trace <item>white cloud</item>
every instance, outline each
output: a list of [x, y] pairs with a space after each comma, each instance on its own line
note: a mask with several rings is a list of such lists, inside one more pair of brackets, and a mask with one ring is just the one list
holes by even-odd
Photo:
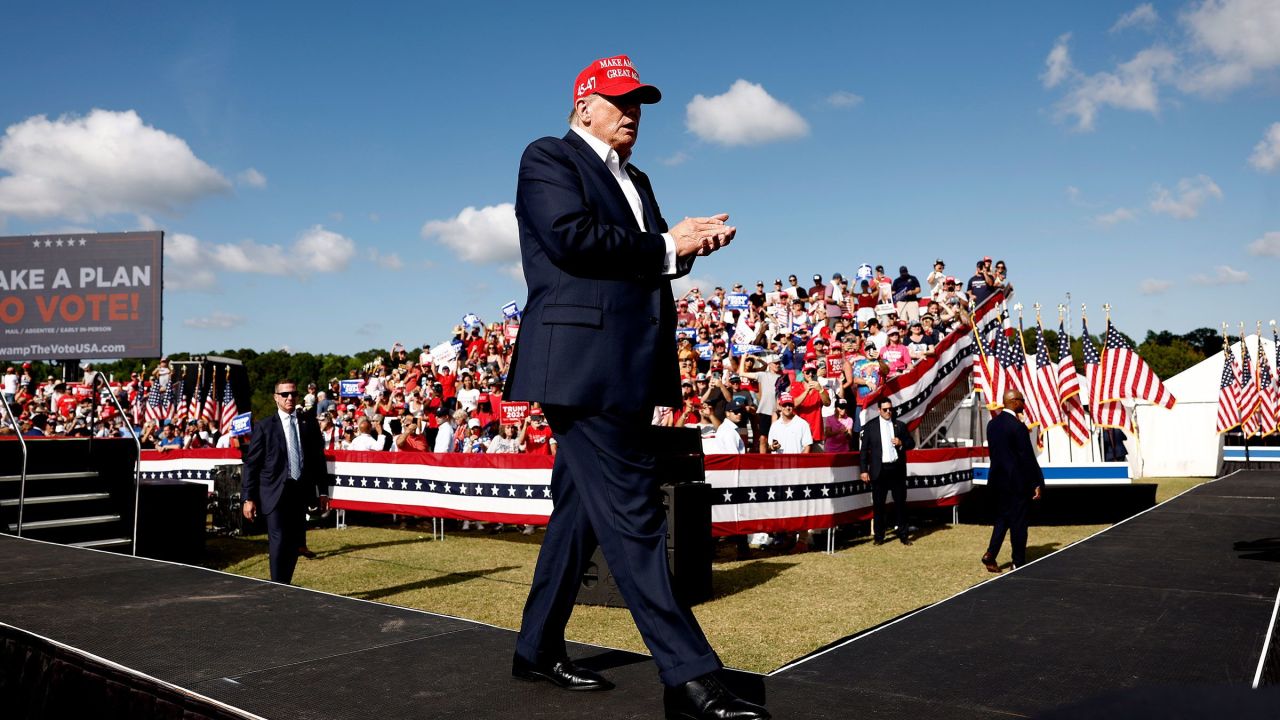
[[518, 227], [512, 202], [477, 209], [470, 206], [465, 208], [455, 217], [443, 220], [432, 220], [425, 223], [420, 231], [424, 240], [434, 237], [442, 244], [452, 249], [460, 259], [469, 262], [509, 262], [519, 258], [519, 240]]
[[1058, 37], [1045, 62], [1046, 68], [1041, 78], [1044, 88], [1051, 88], [1057, 86], [1074, 73], [1074, 69], [1071, 62], [1068, 44], [1071, 36], [1069, 32]]
[[228, 314], [221, 311], [214, 311], [209, 316], [187, 318], [183, 322], [184, 326], [191, 328], [221, 330], [229, 329], [244, 324], [244, 317]]
[[1251, 255], [1280, 257], [1280, 231], [1272, 231], [1266, 233], [1248, 245], [1248, 251]]
[[1208, 94], [1222, 94], [1251, 83], [1256, 73], [1280, 67], [1280, 6], [1275, 0], [1203, 0], [1197, 8], [1181, 16], [1181, 20], [1189, 35], [1193, 45], [1203, 56], [1202, 61], [1193, 67], [1179, 83], [1183, 90]]
[[1269, 127], [1261, 141], [1254, 147], [1254, 151], [1249, 159], [1250, 164], [1260, 171], [1269, 172], [1276, 170], [1280, 165], [1280, 122], [1276, 122]]
[[1149, 206], [1153, 212], [1167, 214], [1179, 220], [1190, 219], [1196, 217], [1202, 205], [1210, 198], [1222, 198], [1223, 194], [1219, 187], [1208, 176], [1199, 175], [1194, 178], [1183, 178], [1177, 183], [1176, 194], [1157, 184], [1153, 190], [1153, 198]]
[[842, 90], [838, 90], [829, 95], [825, 101], [830, 105], [836, 107], [854, 107], [860, 105], [864, 99], [863, 97], [851, 92]]
[[10, 174], [0, 178], [0, 215], [13, 215], [31, 219], [61, 217], [81, 222], [91, 218], [120, 213], [172, 213], [205, 196], [227, 191], [231, 184], [219, 172], [194, 155], [185, 140], [144, 124], [135, 111], [118, 112], [96, 109], [83, 117], [64, 115], [52, 121], [40, 114], [8, 127], [0, 141], [0, 169]]
[[1047, 87], [1053, 87], [1049, 83], [1050, 79], [1065, 83], [1071, 88], [1057, 106], [1059, 117], [1075, 116], [1077, 130], [1090, 131], [1094, 129], [1099, 110], [1107, 106], [1123, 109], [1149, 112], [1154, 115], [1160, 111], [1159, 84], [1170, 76], [1177, 63], [1174, 53], [1162, 47], [1152, 47], [1140, 51], [1130, 60], [1117, 66], [1113, 71], [1085, 75], [1069, 68], [1059, 69], [1060, 75], [1054, 75], [1055, 67], [1051, 62], [1043, 77]]
[[673, 154], [660, 160], [664, 165], [671, 166], [677, 166], [682, 164], [688, 160], [689, 156], [684, 151], [678, 151]]
[[1248, 282], [1249, 276], [1247, 272], [1234, 269], [1225, 265], [1215, 266], [1213, 275], [1198, 274], [1192, 277], [1192, 281], [1198, 284], [1205, 285], [1224, 285], [1243, 284]]
[[723, 95], [708, 97], [698, 94], [689, 103], [686, 110], [686, 127], [701, 139], [726, 146], [758, 144], [801, 137], [808, 134], [808, 123], [793, 109], [772, 97], [761, 85], [739, 78]]
[[265, 188], [267, 184], [267, 178], [261, 172], [254, 168], [250, 167], [238, 174], [237, 179], [240, 184], [255, 188]]
[[711, 289], [717, 285], [717, 281], [713, 278], [707, 277], [694, 277], [690, 275], [686, 275], [672, 280], [671, 284], [674, 297], [679, 298], [685, 295], [694, 287], [700, 288], [704, 293], [701, 297], [709, 297]]
[[376, 248], [372, 248], [369, 253], [369, 257], [375, 264], [384, 269], [395, 271], [400, 271], [403, 267], [404, 263], [397, 253], [381, 254]]
[[1110, 29], [1109, 32], [1115, 33], [1128, 28], [1135, 27], [1149, 28], [1158, 22], [1158, 13], [1149, 2], [1136, 7], [1131, 11], [1121, 16]]
[[1081, 198], [1082, 196], [1081, 192], [1078, 187], [1070, 185], [1066, 187], [1065, 192], [1068, 197], [1073, 204], [1078, 204], [1082, 202]]
[[346, 270], [356, 253], [355, 241], [317, 225], [302, 232], [288, 249], [278, 244], [261, 244], [249, 238], [238, 243], [208, 244], [191, 235], [176, 233], [165, 238], [165, 289], [207, 291], [215, 289], [217, 284], [216, 271], [303, 277], [316, 273], [339, 272]]
[[1164, 293], [1174, 285], [1171, 281], [1152, 278], [1142, 280], [1139, 286], [1140, 293], [1144, 295], [1156, 295]]
[[1103, 225], [1114, 225], [1121, 222], [1134, 221], [1136, 218], [1136, 214], [1128, 208], [1120, 207], [1109, 213], [1100, 214], [1093, 219]]

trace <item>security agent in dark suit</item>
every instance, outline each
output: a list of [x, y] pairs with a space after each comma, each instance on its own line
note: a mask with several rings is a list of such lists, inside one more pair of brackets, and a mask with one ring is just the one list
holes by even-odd
[[903, 545], [910, 545], [906, 515], [906, 452], [915, 448], [914, 440], [904, 423], [893, 419], [893, 405], [889, 399], [881, 399], [877, 405], [879, 417], [864, 426], [860, 437], [861, 447], [860, 452], [861, 480], [872, 487], [875, 545], [885, 543], [885, 528], [886, 518], [885, 501], [888, 494], [892, 493], [898, 538]]
[[688, 608], [678, 603], [672, 593], [666, 550], [666, 521], [648, 432], [654, 407], [681, 405], [675, 345], [676, 314], [669, 279], [688, 273], [695, 257], [728, 245], [737, 230], [724, 224], [728, 215], [686, 219], [668, 230], [647, 177], [628, 163], [637, 136], [642, 104], [659, 102], [658, 89], [641, 83], [629, 58], [620, 56], [595, 61], [580, 73], [572, 89], [571, 130], [562, 138], [541, 138], [528, 146], [520, 162], [516, 204], [523, 269], [529, 293], [508, 377], [507, 398], [542, 403], [558, 445], [551, 482], [554, 506], [523, 615], [513, 662], [514, 677], [547, 681], [571, 690], [608, 690], [610, 681], [569, 661], [564, 636], [585, 565], [600, 546], [665, 685], [664, 704], [668, 718], [768, 718], [767, 710], [733, 696], [713, 674], [723, 666]]
[[1032, 445], [1027, 427], [1017, 416], [1025, 406], [1024, 396], [1018, 390], [1009, 390], [1003, 397], [1004, 410], [989, 422], [987, 432], [990, 466], [987, 487], [994, 496], [998, 511], [987, 551], [980, 559], [989, 572], [1000, 572], [996, 559], [1007, 531], [1009, 535], [1014, 569], [1024, 564], [1028, 532], [1030, 503], [1041, 498], [1045, 486], [1043, 474]]
[[327, 505], [330, 480], [325, 461], [322, 436], [315, 419], [296, 411], [298, 392], [293, 380], [282, 379], [276, 383], [274, 396], [278, 411], [255, 424], [242, 475], [243, 512], [246, 519], [253, 520], [259, 513], [265, 518], [268, 530], [270, 575], [272, 581], [287, 584], [291, 583], [300, 548], [305, 547], [305, 516], [308, 504], [318, 497], [321, 512]]

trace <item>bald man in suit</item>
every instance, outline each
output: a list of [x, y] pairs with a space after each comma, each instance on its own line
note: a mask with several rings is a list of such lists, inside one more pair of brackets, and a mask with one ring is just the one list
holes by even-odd
[[994, 495], [998, 511], [988, 548], [980, 560], [989, 572], [1000, 572], [996, 559], [1007, 532], [1010, 537], [1013, 568], [1024, 565], [1028, 532], [1030, 503], [1041, 498], [1045, 486], [1043, 472], [1038, 462], [1027, 427], [1018, 416], [1025, 406], [1023, 394], [1016, 390], [1009, 390], [1003, 397], [1004, 409], [989, 422], [987, 431], [990, 465], [987, 487]]

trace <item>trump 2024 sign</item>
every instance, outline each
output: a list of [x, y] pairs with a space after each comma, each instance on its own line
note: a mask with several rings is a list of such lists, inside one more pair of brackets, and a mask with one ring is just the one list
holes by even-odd
[[52, 360], [146, 357], [161, 355], [163, 232], [128, 232], [124, 233], [80, 233], [56, 235], [0, 237], [0, 257], [5, 258], [0, 270], [0, 361], [24, 358]]

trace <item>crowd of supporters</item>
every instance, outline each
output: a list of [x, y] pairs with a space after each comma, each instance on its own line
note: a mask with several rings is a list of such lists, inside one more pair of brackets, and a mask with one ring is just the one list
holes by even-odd
[[[816, 274], [807, 288], [794, 275], [748, 286], [693, 288], [677, 299], [677, 341], [683, 400], [681, 407], [654, 409], [655, 425], [700, 427], [707, 453], [840, 452], [856, 449], [859, 426], [857, 405], [882, 383], [927, 357], [947, 332], [968, 330], [968, 308], [999, 289], [1011, 291], [1004, 262], [980, 259], [971, 278], [948, 276], [945, 263], [937, 259], [923, 283], [904, 266], [891, 278], [881, 266], [861, 265], [850, 278], [836, 272], [828, 283]], [[318, 418], [329, 450], [555, 454], [555, 441], [539, 407], [503, 403], [503, 386], [519, 321], [485, 324], [469, 315], [470, 322], [455, 327], [449, 347], [408, 350], [398, 342], [389, 353], [348, 376], [309, 383], [300, 407]], [[136, 373], [125, 381], [103, 378], [88, 365], [80, 382], [32, 378], [27, 365], [5, 369], [3, 395], [25, 434], [55, 436], [127, 436], [130, 422], [148, 449], [238, 447], [238, 440], [216, 421], [201, 418], [148, 421], [140, 409], [152, 384], [168, 385], [175, 377], [165, 360], [143, 378]], [[122, 413], [105, 393], [115, 394]]]

